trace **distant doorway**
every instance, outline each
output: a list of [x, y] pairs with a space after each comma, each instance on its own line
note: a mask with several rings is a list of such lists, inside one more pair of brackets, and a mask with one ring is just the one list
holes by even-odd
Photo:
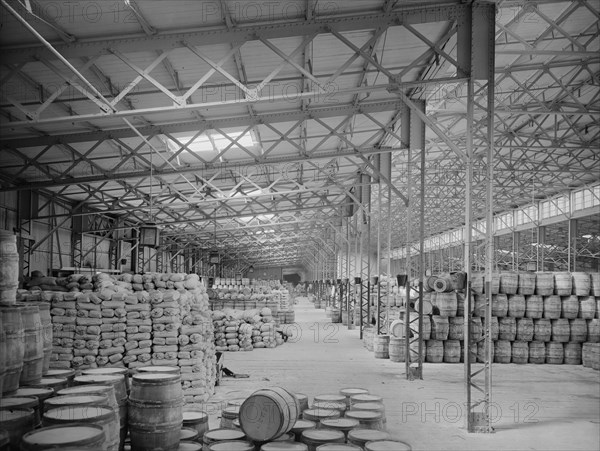
[[299, 274], [295, 273], [294, 274], [290, 274], [284, 275], [283, 276], [284, 281], [291, 283], [295, 285], [299, 283], [301, 280], [301, 278]]

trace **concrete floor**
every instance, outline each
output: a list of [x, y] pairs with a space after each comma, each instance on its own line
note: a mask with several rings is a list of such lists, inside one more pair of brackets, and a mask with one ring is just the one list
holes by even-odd
[[600, 450], [600, 373], [590, 368], [568, 365], [531, 365], [497, 364], [493, 366], [494, 434], [468, 434], [464, 427], [464, 366], [460, 364], [424, 364], [424, 380], [407, 381], [404, 364], [376, 358], [362, 346], [358, 330], [349, 330], [340, 324], [332, 324], [323, 310], [316, 310], [306, 298], [299, 298], [295, 307], [297, 325], [294, 336], [284, 345], [274, 349], [256, 349], [251, 352], [225, 352], [224, 366], [236, 373], [248, 373], [249, 379], [224, 378], [207, 407], [211, 410], [210, 427], [218, 427], [219, 419], [218, 410], [224, 401], [248, 396], [256, 389], [273, 386], [281, 386], [291, 391], [306, 394], [311, 402], [314, 395], [333, 393], [344, 387], [361, 387], [384, 398], [388, 430], [393, 436], [410, 444], [414, 450]]

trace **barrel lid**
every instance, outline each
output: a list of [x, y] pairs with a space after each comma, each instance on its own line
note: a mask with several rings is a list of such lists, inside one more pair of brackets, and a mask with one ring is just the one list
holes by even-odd
[[222, 416], [233, 419], [233, 418], [237, 418], [239, 416], [240, 406], [230, 406], [225, 408], [224, 408], [222, 412]]
[[244, 433], [240, 431], [232, 429], [222, 428], [218, 428], [205, 432], [203, 438], [206, 443], [210, 443], [211, 440], [218, 441], [228, 441], [242, 440], [246, 437]]
[[340, 412], [338, 410], [318, 408], [319, 409], [306, 409], [303, 411], [303, 415], [315, 418], [326, 418], [339, 416]]
[[46, 378], [42, 377], [39, 381], [30, 383], [26, 386], [33, 387], [44, 387], [48, 386], [59, 385], [68, 383], [68, 380], [65, 378]]
[[366, 402], [362, 403], [357, 403], [352, 406], [351, 410], [361, 410], [380, 411], [384, 411], [385, 407], [383, 403], [379, 402]]
[[21, 387], [13, 394], [16, 396], [35, 396], [42, 399], [45, 399], [53, 395], [54, 391], [52, 388], [34, 387]]
[[346, 397], [362, 394], [367, 394], [370, 392], [366, 389], [360, 388], [342, 388], [344, 389], [340, 389], [340, 394]]
[[183, 422], [184, 426], [186, 425], [200, 423], [204, 423], [208, 422], [208, 416], [205, 412], [197, 411], [183, 411]]
[[33, 416], [34, 412], [33, 409], [29, 408], [21, 407], [23, 408], [12, 407], [14, 408], [4, 408], [0, 410], [0, 422], [4, 423], [5, 422], [21, 419], [29, 416]]
[[192, 441], [180, 441], [179, 444], [179, 448], [178, 446], [177, 451], [202, 451], [202, 444]]
[[107, 394], [114, 391], [114, 387], [109, 385], [93, 384], [88, 385], [74, 386], [72, 387], [64, 388], [58, 391], [57, 395], [61, 396], [66, 395], [85, 394], [89, 394], [98, 393]]
[[55, 408], [65, 406], [74, 406], [82, 404], [85, 405], [107, 402], [107, 396], [88, 394], [83, 394], [81, 395], [66, 395], [49, 398], [45, 403], [46, 406], [52, 406]]
[[308, 400], [308, 396], [306, 394], [298, 393], [294, 393], [294, 394], [299, 401], [306, 400], [304, 399]]
[[324, 444], [317, 447], [317, 451], [354, 451], [358, 450], [362, 451], [363, 448], [351, 444], [333, 443]]
[[386, 432], [374, 429], [367, 429], [357, 428], [359, 429], [354, 429], [348, 432], [348, 440], [356, 440], [365, 443], [369, 441], [380, 440], [385, 440], [390, 438], [390, 434]]
[[295, 442], [273, 442], [267, 443], [262, 445], [260, 449], [262, 451], [308, 451], [308, 445], [303, 443]]
[[354, 418], [360, 421], [363, 420], [375, 420], [383, 418], [383, 413], [378, 411], [364, 410], [352, 410], [346, 412], [346, 417]]
[[235, 406], [239, 407], [242, 405], [246, 398], [235, 398], [237, 399], [232, 399], [227, 401], [227, 407], [231, 407]]
[[365, 444], [365, 450], [368, 451], [411, 451], [412, 449], [410, 445], [404, 442], [396, 440], [379, 440], [375, 441], [370, 441]]
[[114, 413], [111, 409], [103, 407], [97, 406], [92, 407], [88, 406], [65, 406], [49, 410], [43, 414], [43, 418], [50, 421], [70, 423], [79, 421], [84, 422], [91, 422], [110, 418]]
[[340, 402], [345, 403], [345, 396], [338, 394], [321, 394], [323, 395], [318, 395], [314, 396], [314, 402], [324, 401], [325, 402]]
[[337, 419], [329, 419], [321, 420], [320, 424], [325, 427], [340, 430], [349, 430], [358, 427], [360, 423], [358, 420], [350, 418], [339, 418]]
[[342, 431], [327, 429], [309, 429], [302, 432], [302, 439], [309, 440], [313, 442], [320, 442], [325, 443], [329, 441], [342, 439], [343, 440], [345, 439], [345, 435]]
[[272, 440], [274, 442], [279, 442], [294, 441], [295, 439], [295, 434], [292, 432], [287, 432], [289, 433], [284, 433], [284, 434]]
[[117, 383], [123, 381], [123, 374], [118, 375], [116, 374], [112, 375], [108, 374], [85, 374], [80, 376], [76, 376], [74, 380], [77, 383], [87, 384], [104, 383], [108, 382], [113, 383]]
[[72, 423], [73, 424], [46, 427], [28, 432], [23, 436], [22, 441], [31, 446], [35, 445], [54, 446], [67, 445], [80, 443], [93, 442], [102, 438], [104, 435], [103, 428], [97, 425]]
[[50, 377], [59, 377], [68, 378], [75, 375], [75, 370], [67, 369], [50, 369], [46, 372], [45, 376]]
[[94, 368], [86, 369], [82, 371], [82, 375], [126, 375], [130, 371], [126, 368], [112, 367], [106, 368]]
[[345, 411], [347, 407], [346, 403], [344, 402], [332, 401], [317, 401], [313, 403], [312, 408], [313, 409], [324, 410], [322, 409], [331, 410]]
[[17, 407], [26, 408], [35, 408], [39, 407], [39, 400], [35, 397], [22, 397], [13, 396], [0, 399], [0, 408], [5, 409]]
[[175, 366], [169, 366], [163, 365], [161, 366], [157, 365], [155, 366], [148, 366], [140, 367], [136, 369], [137, 372], [148, 373], [175, 373], [180, 374], [180, 368]]
[[316, 422], [308, 420], [302, 419], [298, 419], [300, 420], [297, 420], [292, 428], [292, 432], [297, 432], [308, 429], [312, 429], [316, 428], [317, 424]]
[[179, 374], [161, 373], [139, 373], [132, 376], [134, 381], [145, 382], [151, 382], [149, 383], [155, 382], [176, 381], [180, 379]]
[[187, 441], [194, 440], [198, 437], [199, 433], [196, 429], [186, 427], [182, 427], [180, 430], [180, 444], [182, 440], [183, 441]]
[[354, 402], [383, 402], [383, 398], [381, 396], [370, 394], [359, 394], [351, 396], [351, 401]]
[[230, 441], [222, 441], [211, 444], [208, 448], [211, 451], [254, 451], [255, 448], [253, 444], [249, 442], [240, 440], [234, 440]]

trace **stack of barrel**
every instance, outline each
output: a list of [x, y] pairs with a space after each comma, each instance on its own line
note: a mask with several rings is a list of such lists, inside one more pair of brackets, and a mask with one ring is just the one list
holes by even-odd
[[[583, 364], [593, 368], [598, 355], [598, 344], [600, 340], [600, 322], [598, 318], [600, 298], [600, 273], [499, 272], [494, 273], [490, 284], [491, 294], [491, 319], [492, 359], [497, 363], [514, 363]], [[433, 315], [423, 315], [423, 332], [425, 361], [433, 363], [457, 363], [464, 359], [464, 316], [465, 292], [457, 289], [456, 281], [446, 275], [427, 278], [427, 297], [433, 305]], [[472, 275], [472, 311], [469, 316], [472, 341], [472, 361], [483, 361], [485, 353], [483, 339], [487, 298], [483, 274], [476, 273]], [[404, 361], [404, 326], [402, 321], [395, 327], [391, 326], [392, 337], [389, 346], [390, 358], [395, 361]], [[411, 321], [417, 313], [411, 312]], [[378, 347], [375, 340], [373, 346]]]

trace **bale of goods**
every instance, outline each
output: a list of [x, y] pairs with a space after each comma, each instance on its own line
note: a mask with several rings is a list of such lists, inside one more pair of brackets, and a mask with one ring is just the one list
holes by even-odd
[[562, 308], [562, 318], [566, 318], [570, 319], [577, 318], [579, 314], [579, 301], [577, 296], [572, 295], [570, 296], [564, 296], [561, 298]]
[[[300, 416], [300, 405], [297, 398], [290, 392], [280, 387], [269, 388], [256, 391], [246, 399], [240, 408], [239, 417], [240, 424], [247, 437], [252, 440], [262, 442], [273, 440], [290, 431]], [[266, 415], [271, 421], [261, 421]]]
[[512, 350], [511, 341], [501, 339], [494, 343], [494, 361], [497, 363], [510, 363], [512, 358]]
[[5, 333], [5, 351], [2, 355], [3, 359], [0, 364], [5, 373], [2, 390], [3, 394], [11, 393], [18, 389], [23, 363], [24, 352], [25, 353], [23, 324], [19, 307], [13, 306], [0, 306], [2, 331]]
[[572, 277], [571, 273], [565, 272], [560, 273], [554, 273], [554, 294], [561, 296], [568, 296], [572, 294]]
[[570, 341], [570, 327], [569, 320], [564, 318], [559, 318], [561, 319], [552, 320], [552, 341], [556, 342], [565, 343]]
[[461, 348], [459, 340], [454, 340], [450, 339], [443, 342], [444, 350], [443, 357], [443, 361], [447, 363], [456, 363], [460, 362], [461, 352]]
[[[507, 294], [500, 293], [492, 296], [492, 316], [500, 317], [504, 317], [508, 315], [508, 307], [509, 307]], [[484, 316], [486, 315], [481, 315]]]
[[592, 368], [596, 370], [600, 370], [600, 343], [588, 343], [583, 343], [582, 350], [582, 362], [584, 367]]
[[101, 450], [105, 440], [105, 434], [102, 427], [94, 424], [76, 423], [67, 425], [50, 426], [28, 432], [22, 437], [21, 446], [21, 451], [37, 451], [55, 449], [83, 449], [92, 451], [97, 450]]
[[183, 394], [180, 375], [160, 373], [141, 373], [132, 376], [131, 392], [129, 398], [129, 418], [128, 423], [130, 434], [132, 451], [150, 449], [176, 449], [179, 442], [179, 432], [183, 424], [182, 408], [183, 404]]
[[584, 296], [579, 298], [579, 318], [589, 319], [593, 319], [596, 315], [596, 311], [597, 305], [596, 298], [593, 296]]
[[373, 345], [374, 353], [374, 357], [378, 359], [385, 359], [389, 358], [389, 345], [390, 335], [375, 335]]
[[526, 308], [525, 315], [528, 318], [537, 319], [543, 317], [544, 306], [543, 297], [539, 295], [532, 294], [525, 297]]
[[562, 307], [562, 302], [560, 296], [556, 295], [552, 295], [544, 297], [544, 312], [543, 317], [549, 319], [557, 319], [561, 317]]
[[448, 339], [449, 327], [449, 321], [447, 317], [443, 317], [439, 315], [433, 315], [431, 318], [431, 339], [436, 340], [444, 340]]
[[500, 292], [506, 294], [516, 294], [519, 286], [519, 274], [514, 272], [506, 272], [504, 271], [500, 273]]
[[426, 345], [427, 351], [426, 357], [426, 361], [432, 363], [439, 363], [443, 362], [444, 354], [444, 341], [440, 340], [428, 340]]
[[523, 295], [532, 295], [535, 293], [536, 283], [536, 274], [528, 272], [522, 272], [518, 274], [518, 286], [517, 293]]
[[120, 445], [119, 430], [119, 421], [117, 416], [113, 410], [107, 407], [71, 406], [66, 406], [46, 411], [43, 416], [43, 426], [65, 426], [75, 423], [81, 423], [91, 425], [101, 426], [104, 432], [105, 439], [102, 448], [111, 451], [118, 451]]
[[554, 274], [549, 272], [536, 272], [536, 279], [535, 294], [543, 296], [548, 296], [554, 294]]
[[19, 256], [16, 241], [16, 235], [4, 230], [0, 230], [0, 304], [5, 305], [15, 304], [18, 285], [19, 271]]
[[564, 356], [564, 348], [562, 342], [551, 341], [551, 342], [546, 343], [546, 364], [563, 364]]
[[591, 277], [589, 273], [581, 272], [572, 272], [572, 294], [579, 296], [589, 296], [591, 289]]

